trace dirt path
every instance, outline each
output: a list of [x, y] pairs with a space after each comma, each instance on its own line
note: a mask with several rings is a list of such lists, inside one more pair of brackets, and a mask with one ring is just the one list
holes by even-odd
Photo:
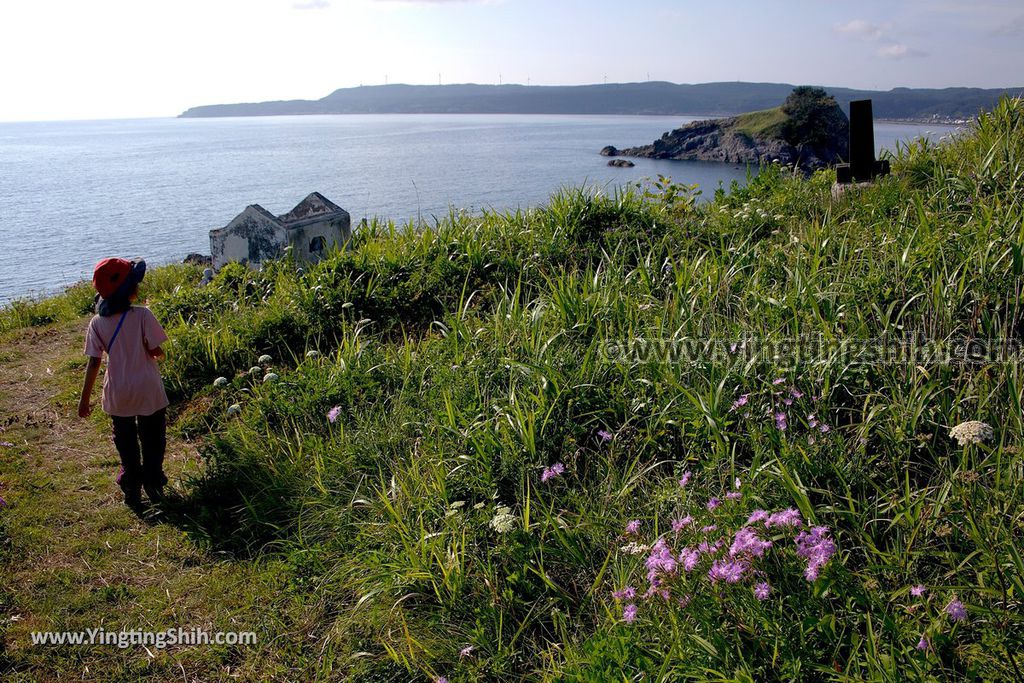
[[[164, 680], [193, 681], [292, 678], [267, 650], [268, 633], [288, 637], [290, 618], [279, 609], [280, 574], [272, 564], [237, 561], [206, 551], [154, 509], [140, 517], [123, 505], [114, 477], [119, 462], [109, 437], [109, 421], [98, 408], [98, 388], [93, 416], [87, 421], [77, 418], [77, 398], [83, 370], [83, 321], [27, 331], [0, 347], [0, 494], [8, 503], [0, 512], [0, 680]], [[108, 632], [130, 629], [157, 631], [171, 628], [254, 632], [265, 646], [127, 647], [91, 645], [33, 645], [33, 631], [83, 631], [100, 628]], [[174, 486], [183, 471], [198, 467], [199, 455], [194, 446], [169, 437], [166, 469]]]

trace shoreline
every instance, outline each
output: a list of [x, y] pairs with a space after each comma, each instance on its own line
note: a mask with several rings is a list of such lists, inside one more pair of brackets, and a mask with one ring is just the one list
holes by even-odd
[[[742, 115], [745, 112], [733, 113], [649, 113], [645, 112], [627, 113], [545, 113], [537, 112], [529, 113], [507, 112], [391, 112], [369, 113], [333, 113], [310, 112], [281, 114], [274, 113], [262, 114], [199, 115], [188, 116], [180, 115], [166, 118], [183, 119], [231, 119], [309, 117], [318, 116], [328, 117], [333, 116], [345, 117], [352, 116], [368, 117], [379, 116], [383, 117], [394, 116], [479, 116], [556, 117], [607, 117], [611, 118], [632, 117], [666, 118], [681, 117], [692, 117], [698, 120], [714, 120]], [[915, 125], [939, 125], [952, 127], [969, 125], [974, 119], [948, 119], [875, 117], [875, 122]]]

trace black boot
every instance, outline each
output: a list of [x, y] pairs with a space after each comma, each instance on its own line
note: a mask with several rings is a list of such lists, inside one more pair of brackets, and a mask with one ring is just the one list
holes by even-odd
[[150, 502], [154, 504], [162, 502], [164, 498], [163, 485], [155, 485], [145, 485], [144, 488], [148, 498], [149, 498]]
[[136, 488], [124, 490], [124, 504], [133, 509], [138, 509], [142, 507], [141, 489]]

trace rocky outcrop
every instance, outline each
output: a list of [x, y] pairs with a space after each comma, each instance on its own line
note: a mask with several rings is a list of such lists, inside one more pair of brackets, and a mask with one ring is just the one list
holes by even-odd
[[696, 160], [746, 164], [778, 163], [795, 166], [808, 171], [836, 164], [848, 159], [849, 122], [842, 109], [829, 97], [826, 104], [820, 104], [810, 115], [811, 125], [807, 125], [808, 114], [801, 111], [800, 125], [794, 124], [795, 116], [789, 114], [785, 107], [729, 118], [698, 121], [665, 133], [661, 138], [648, 145], [623, 149], [608, 146], [601, 150], [603, 156], [626, 156], [681, 160]]
[[188, 264], [202, 266], [210, 266], [212, 263], [212, 257], [208, 255], [205, 255], [193, 252], [188, 254], [182, 261], [183, 264]]
[[629, 168], [635, 166], [634, 162], [624, 159], [611, 159], [607, 165], [612, 167]]

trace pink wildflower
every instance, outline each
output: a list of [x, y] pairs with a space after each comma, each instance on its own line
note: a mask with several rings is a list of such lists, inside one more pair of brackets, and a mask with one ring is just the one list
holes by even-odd
[[785, 383], [785, 378], [779, 378], [775, 379], [772, 384], [776, 386], [780, 385]]
[[681, 488], [685, 488], [690, 481], [692, 477], [692, 473], [688, 470], [683, 473], [683, 474], [679, 480], [679, 484]]
[[329, 410], [327, 414], [327, 418], [331, 424], [335, 423], [339, 416], [341, 412], [341, 406], [336, 406]]
[[706, 540], [700, 543], [697, 547], [697, 550], [702, 554], [716, 554], [722, 545], [722, 541], [716, 541], [712, 543]]
[[613, 591], [612, 595], [615, 600], [621, 601], [634, 599], [636, 596], [636, 589], [630, 586], [627, 586], [620, 590]]
[[920, 651], [925, 651], [930, 649], [930, 644], [926, 636], [922, 634], [917, 645], [916, 644], [916, 649]]
[[725, 498], [731, 501], [738, 500], [742, 498], [742, 493], [738, 491], [731, 491], [726, 494]]
[[741, 488], [742, 484], [741, 480], [737, 477], [734, 481], [734, 489], [738, 490]]
[[790, 396], [795, 399], [799, 399], [804, 396], [803, 392], [799, 391], [796, 387], [790, 387]]
[[697, 550], [690, 548], [684, 548], [679, 555], [679, 560], [682, 564], [685, 571], [688, 573], [694, 570], [699, 562], [701, 553]]
[[800, 512], [794, 508], [790, 508], [785, 510], [777, 512], [771, 514], [765, 522], [765, 526], [769, 528], [774, 527], [798, 527], [802, 526], [802, 522]]
[[638, 533], [640, 529], [641, 524], [640, 520], [636, 519], [627, 523], [624, 534], [627, 535], [634, 535]]
[[706, 503], [707, 510], [712, 511], [720, 506], [720, 501], [717, 497], [713, 497]]
[[706, 534], [717, 530], [717, 525], [712, 524], [702, 527], [701, 532], [702, 534]]
[[624, 607], [623, 613], [623, 618], [626, 623], [633, 623], [636, 619], [638, 610], [635, 604], [629, 604]]
[[715, 560], [709, 570], [708, 575], [709, 579], [713, 584], [722, 581], [732, 584], [738, 583], [742, 578], [747, 566], [741, 562], [725, 560]]
[[967, 612], [963, 603], [955, 598], [946, 606], [945, 611], [949, 616], [952, 621], [957, 622], [965, 620], [967, 617]]
[[652, 548], [650, 553], [645, 563], [648, 573], [648, 579], [653, 585], [659, 574], [674, 575], [676, 572], [677, 560], [663, 538], [658, 540]]
[[766, 582], [761, 582], [756, 585], [754, 589], [754, 595], [757, 600], [762, 601], [767, 600], [771, 591], [771, 586]]
[[788, 424], [788, 419], [786, 413], [779, 411], [774, 414], [776, 428], [780, 431], [786, 431]]
[[819, 526], [800, 533], [795, 540], [797, 547], [797, 554], [808, 562], [805, 572], [805, 576], [809, 582], [818, 579], [820, 571], [836, 551], [835, 545], [828, 535], [828, 528]]
[[769, 514], [767, 511], [760, 509], [756, 509], [748, 518], [747, 523], [748, 525], [752, 524], [769, 519]]
[[599, 430], [597, 434], [600, 440], [605, 443], [611, 441], [613, 437], [612, 433], [607, 430], [601, 429], [603, 430]]
[[671, 524], [673, 532], [677, 533], [681, 532], [685, 527], [690, 525], [694, 522], [692, 516], [688, 515], [680, 519], [674, 519]]
[[914, 597], [921, 597], [925, 594], [926, 590], [925, 586], [920, 584], [910, 588], [910, 595]]
[[475, 648], [474, 646], [470, 645], [465, 647], [460, 650], [460, 657], [465, 658], [471, 656]]
[[730, 556], [735, 557], [739, 556], [762, 557], [768, 548], [772, 547], [772, 541], [762, 541], [754, 530], [748, 527], [744, 527], [737, 531], [732, 545], [729, 551]]
[[545, 468], [541, 476], [541, 481], [546, 482], [553, 478], [557, 477], [564, 473], [566, 467], [561, 463], [556, 463], [550, 467]]
[[749, 400], [749, 394], [743, 394], [736, 399], [733, 403], [731, 407], [730, 411], [734, 411], [741, 407], [747, 405]]

